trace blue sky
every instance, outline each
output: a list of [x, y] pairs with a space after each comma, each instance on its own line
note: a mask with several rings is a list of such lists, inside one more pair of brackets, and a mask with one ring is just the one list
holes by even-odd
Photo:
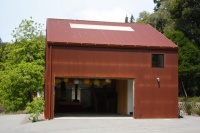
[[134, 15], [135, 19], [138, 18], [139, 13], [143, 11], [147, 11], [151, 13], [153, 12], [154, 5], [153, 0], [0, 0], [0, 37], [3, 42], [11, 42], [12, 38], [11, 34], [15, 27], [18, 27], [22, 19], [28, 19], [32, 16], [34, 21], [44, 24], [46, 23], [46, 19], [49, 18], [75, 19], [82, 20], [107, 21], [116, 22], [124, 22], [125, 15], [129, 16], [132, 14]]

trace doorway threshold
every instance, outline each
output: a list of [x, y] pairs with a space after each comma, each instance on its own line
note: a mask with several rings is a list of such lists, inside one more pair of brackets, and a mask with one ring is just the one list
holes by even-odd
[[133, 119], [133, 116], [131, 115], [121, 115], [114, 113], [56, 113], [55, 116], [54, 120], [55, 119], [75, 119], [73, 120], [80, 119], [100, 119], [98, 120], [103, 119]]

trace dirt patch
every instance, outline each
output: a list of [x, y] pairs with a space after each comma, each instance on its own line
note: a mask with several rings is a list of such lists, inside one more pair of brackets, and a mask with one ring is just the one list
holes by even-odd
[[4, 109], [1, 105], [0, 108], [0, 114], [4, 112]]
[[[25, 118], [22, 120], [21, 124], [33, 123], [32, 122], [30, 116], [30, 114], [27, 114]], [[36, 122], [44, 121], [44, 114], [42, 114], [38, 116], [38, 121]]]
[[31, 122], [30, 117], [30, 115], [28, 113], [22, 121], [21, 124], [26, 124]]

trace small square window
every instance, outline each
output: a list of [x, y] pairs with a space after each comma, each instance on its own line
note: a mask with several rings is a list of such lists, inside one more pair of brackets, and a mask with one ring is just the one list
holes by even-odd
[[164, 67], [164, 54], [152, 54], [152, 67]]

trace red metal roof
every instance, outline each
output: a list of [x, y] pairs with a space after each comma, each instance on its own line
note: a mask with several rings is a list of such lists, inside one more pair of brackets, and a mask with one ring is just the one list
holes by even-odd
[[[107, 47], [111, 46], [122, 47], [138, 47], [149, 48], [173, 49], [177, 50], [178, 47], [173, 42], [168, 39], [162, 34], [155, 29], [150, 25], [148, 24], [126, 23], [107, 22], [89, 21], [78, 20], [58, 19], [47, 19], [47, 43], [59, 43], [67, 45], [82, 45], [84, 46], [91, 45]], [[111, 29], [94, 29], [90, 28], [93, 26], [94, 27], [107, 27], [112, 26]], [[125, 31], [124, 29], [130, 29], [127, 31], [128, 30]], [[78, 26], [83, 26], [82, 28]], [[131, 29], [132, 27], [132, 31], [129, 31]], [[75, 28], [72, 26], [75, 25]], [[118, 28], [117, 30], [114, 28]]]

